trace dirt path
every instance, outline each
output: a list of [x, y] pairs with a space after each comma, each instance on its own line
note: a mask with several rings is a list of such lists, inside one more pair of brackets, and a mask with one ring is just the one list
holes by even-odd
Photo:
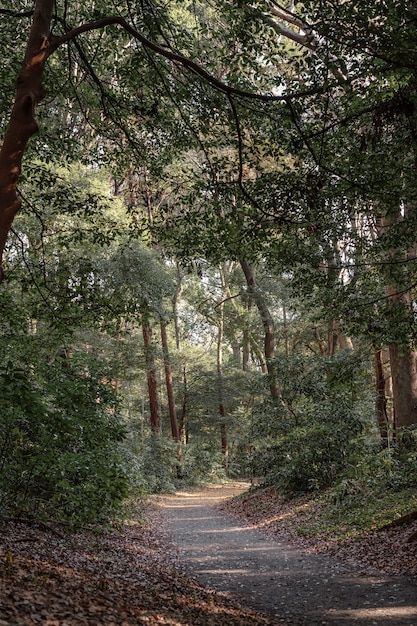
[[181, 554], [184, 565], [197, 581], [212, 589], [239, 595], [243, 604], [274, 616], [276, 623], [311, 626], [327, 624], [334, 626], [358, 625], [363, 626], [417, 626], [417, 589], [411, 582], [388, 576], [365, 576], [327, 556], [308, 554], [301, 550], [273, 539], [224, 515], [214, 505], [242, 491], [248, 486], [242, 483], [229, 486], [192, 490], [157, 498], [167, 519], [168, 527]]

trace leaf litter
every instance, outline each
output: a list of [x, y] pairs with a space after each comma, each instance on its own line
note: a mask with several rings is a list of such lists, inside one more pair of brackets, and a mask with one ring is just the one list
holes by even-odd
[[403, 576], [417, 580], [417, 541], [410, 541], [410, 537], [417, 533], [417, 519], [409, 524], [382, 530], [375, 527], [362, 534], [344, 537], [324, 531], [311, 534], [303, 532], [307, 520], [319, 519], [321, 513], [319, 503], [310, 497], [302, 496], [287, 500], [273, 487], [253, 489], [234, 499], [223, 502], [220, 509], [239, 520], [272, 536], [304, 549], [308, 553], [327, 554], [354, 567], [364, 574], [381, 573], [396, 576]]
[[191, 580], [182, 569], [178, 554], [167, 534], [158, 509], [151, 503], [137, 503], [136, 515], [109, 528], [90, 528], [74, 533], [56, 533], [44, 526], [28, 525], [9, 520], [0, 520], [0, 626], [123, 626], [165, 624], [172, 626], [236, 626], [246, 624], [257, 626], [271, 624], [270, 619], [260, 614], [239, 606], [238, 602], [228, 595], [208, 590]]

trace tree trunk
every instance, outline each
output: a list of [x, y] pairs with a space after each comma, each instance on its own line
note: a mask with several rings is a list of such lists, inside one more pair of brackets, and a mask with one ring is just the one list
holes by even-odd
[[417, 354], [415, 350], [404, 348], [398, 344], [390, 344], [389, 349], [390, 362], [392, 381], [395, 428], [399, 435], [402, 429], [417, 424]]
[[278, 399], [280, 396], [280, 391], [273, 362], [275, 355], [275, 327], [274, 322], [266, 303], [257, 286], [252, 267], [245, 259], [240, 261], [241, 267], [246, 279], [248, 290], [251, 294], [260, 314], [264, 330], [264, 351], [270, 383], [270, 391], [272, 399]]
[[0, 283], [3, 278], [2, 259], [7, 237], [16, 214], [20, 208], [21, 203], [17, 194], [17, 186], [21, 171], [23, 155], [29, 140], [37, 131], [38, 127], [35, 117], [35, 108], [45, 95], [45, 91], [42, 85], [42, 78], [45, 64], [48, 57], [48, 49], [51, 43], [51, 35], [50, 28], [54, 4], [54, 0], [36, 0], [32, 23], [23, 63], [16, 84], [16, 93], [11, 115], [0, 151]]
[[[225, 419], [226, 417], [226, 412], [224, 402], [224, 390], [223, 367], [223, 347], [224, 325], [224, 301], [222, 301], [219, 306], [218, 334], [217, 339], [217, 367], [218, 389], [218, 395], [221, 438], [222, 464], [224, 469], [227, 473], [228, 463], [228, 449], [227, 428]], [[220, 273], [222, 288], [222, 300], [223, 300], [227, 287], [224, 272], [221, 268]]]
[[383, 448], [387, 448], [389, 443], [389, 424], [387, 410], [386, 383], [382, 359], [382, 351], [380, 350], [374, 349], [374, 365], [376, 381], [376, 393], [375, 410], [381, 438], [381, 445]]
[[[403, 429], [417, 424], [417, 352], [412, 346], [408, 331], [414, 324], [414, 305], [412, 292], [413, 277], [409, 273], [407, 261], [416, 257], [416, 245], [410, 245], [409, 249], [401, 248], [388, 250], [385, 256], [387, 260], [392, 262], [397, 267], [393, 280], [392, 273], [388, 274], [386, 292], [393, 315], [389, 321], [394, 330], [403, 327], [404, 331], [402, 338], [400, 333], [397, 341], [392, 342], [388, 345], [392, 383], [394, 422], [394, 427], [400, 437]], [[377, 229], [378, 235], [382, 235], [394, 227], [398, 228], [407, 216], [408, 207], [404, 207], [404, 216], [399, 207], [377, 218]]]
[[188, 397], [187, 376], [186, 369], [184, 366], [183, 371], [183, 396], [182, 400], [181, 409], [178, 422], [180, 440], [188, 445], [188, 430], [186, 427], [186, 423], [187, 405]]
[[180, 441], [180, 437], [177, 419], [172, 377], [172, 372], [170, 362], [167, 337], [165, 321], [161, 320], [160, 322], [161, 334], [161, 338], [164, 360], [164, 366], [169, 412], [171, 431], [173, 439], [179, 442]]
[[159, 412], [157, 394], [157, 381], [156, 370], [153, 351], [152, 340], [152, 331], [148, 320], [143, 315], [142, 320], [142, 327], [144, 343], [145, 360], [147, 368], [147, 382], [149, 399], [150, 419], [151, 428], [152, 432], [158, 435], [160, 434], [160, 429]]

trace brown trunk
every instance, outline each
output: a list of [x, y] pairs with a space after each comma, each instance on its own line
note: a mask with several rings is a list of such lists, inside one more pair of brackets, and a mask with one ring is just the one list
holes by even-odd
[[160, 434], [160, 428], [159, 413], [157, 395], [157, 381], [156, 370], [153, 352], [152, 341], [152, 331], [148, 321], [143, 315], [142, 322], [142, 326], [144, 345], [145, 358], [147, 369], [147, 382], [149, 399], [150, 415], [150, 422], [152, 432], [158, 435]]
[[[394, 427], [400, 435], [402, 429], [417, 424], [417, 352], [412, 346], [409, 338], [405, 335], [403, 341], [394, 342], [388, 345], [392, 383], [394, 422]], [[389, 250], [385, 258], [400, 267], [399, 263], [404, 263], [401, 271], [397, 271], [396, 281], [386, 287], [386, 292], [393, 314], [390, 323], [393, 327], [403, 324], [406, 329], [414, 324], [413, 298], [410, 285], [414, 282], [408, 271], [407, 260], [416, 258], [416, 246], [412, 245], [409, 249], [400, 248]], [[376, 227], [378, 235], [383, 235], [393, 227], [399, 228], [404, 219], [399, 207], [397, 209], [378, 217]], [[407, 206], [404, 210], [404, 216], [407, 217]]]
[[376, 393], [375, 410], [381, 438], [381, 444], [383, 448], [387, 448], [389, 443], [388, 436], [389, 431], [388, 426], [387, 404], [386, 391], [386, 382], [382, 359], [382, 351], [374, 349], [374, 365], [376, 381]]
[[177, 419], [173, 387], [172, 374], [169, 355], [167, 335], [165, 322], [162, 319], [160, 323], [161, 333], [161, 338], [164, 360], [165, 377], [167, 393], [169, 413], [172, 437], [175, 441], [180, 441], [180, 437]]
[[390, 344], [389, 350], [393, 395], [395, 428], [399, 430], [417, 424], [417, 355], [416, 351], [406, 348], [403, 349], [401, 345], [397, 344]]
[[242, 367], [243, 371], [249, 371], [250, 347], [250, 322], [249, 324], [250, 316], [251, 303], [250, 299], [244, 298], [242, 304], [247, 312], [244, 318], [244, 323], [242, 341]]
[[[35, 115], [36, 106], [45, 97], [45, 91], [42, 85], [42, 77], [51, 41], [50, 27], [54, 3], [54, 0], [36, 0], [31, 28], [22, 67], [17, 79], [15, 100], [0, 152], [0, 260], [2, 260], [7, 237], [16, 214], [20, 208], [21, 204], [17, 194], [17, 186], [21, 171], [23, 155], [29, 140], [38, 130]], [[2, 266], [0, 261], [0, 283], [3, 278]]]
[[186, 369], [184, 366], [183, 371], [183, 396], [180, 414], [178, 423], [179, 427], [179, 432], [180, 440], [188, 444], [188, 430], [185, 429], [187, 406], [188, 393], [187, 384], [187, 378]]
[[228, 445], [227, 428], [226, 424], [223, 422], [221, 424], [221, 443], [222, 457], [223, 461], [222, 462], [223, 468], [227, 473], [228, 465], [228, 458], [229, 454]]
[[252, 267], [245, 259], [240, 261], [241, 267], [246, 279], [248, 290], [251, 294], [260, 314], [264, 330], [264, 351], [268, 372], [270, 379], [270, 391], [273, 399], [278, 399], [280, 396], [280, 392], [273, 363], [275, 355], [275, 329], [274, 322], [266, 303], [259, 291], [257, 286]]
[[177, 350], [181, 350], [181, 343], [179, 323], [178, 316], [178, 302], [181, 296], [183, 290], [183, 286], [182, 282], [183, 278], [180, 266], [177, 261], [176, 265], [177, 273], [177, 286], [176, 291], [172, 299], [172, 303], [174, 318], [175, 337], [176, 341], [176, 346]]
[[[227, 438], [226, 413], [224, 402], [224, 390], [223, 367], [223, 347], [224, 325], [224, 301], [222, 301], [218, 308], [219, 308], [218, 334], [217, 341], [217, 367], [218, 389], [219, 410], [221, 438], [222, 462], [223, 468], [227, 473], [228, 463], [228, 442]], [[222, 288], [222, 297], [224, 297], [227, 287], [224, 272], [221, 268], [220, 273]]]

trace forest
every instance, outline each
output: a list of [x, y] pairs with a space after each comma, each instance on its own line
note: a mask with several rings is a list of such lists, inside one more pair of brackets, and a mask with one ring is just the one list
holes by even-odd
[[0, 293], [0, 514], [76, 527], [111, 519], [129, 498], [174, 491], [181, 486], [245, 478], [290, 496], [331, 490], [333, 502], [373, 499], [381, 505], [381, 498], [399, 498], [408, 513], [417, 508], [417, 288], [416, 193], [417, 141], [417, 3], [394, 0], [249, 1], [111, 0], [3, 0], [0, 4], [0, 142], [0, 250], [2, 258]]

